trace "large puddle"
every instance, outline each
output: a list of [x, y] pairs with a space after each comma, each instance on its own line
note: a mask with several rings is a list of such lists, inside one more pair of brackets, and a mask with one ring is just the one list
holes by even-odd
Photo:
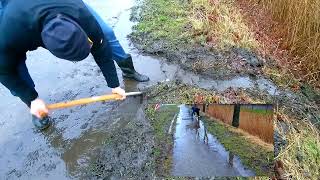
[[177, 118], [177, 123], [174, 137], [173, 162], [173, 166], [172, 175], [177, 176], [205, 177], [216, 176], [239, 176], [246, 177], [255, 175], [254, 172], [246, 168], [241, 162], [239, 157], [225, 150], [222, 144], [218, 141], [216, 137], [209, 133], [208, 133], [204, 123], [200, 120], [192, 119], [189, 106], [181, 105], [179, 114]]

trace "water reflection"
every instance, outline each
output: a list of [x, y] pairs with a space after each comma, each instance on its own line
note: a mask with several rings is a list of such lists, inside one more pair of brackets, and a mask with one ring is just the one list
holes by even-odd
[[173, 165], [172, 174], [175, 176], [190, 176], [194, 177], [215, 176], [254, 176], [254, 172], [244, 167], [239, 158], [235, 155], [226, 151], [222, 144], [211, 134], [208, 131], [205, 123], [199, 118], [192, 117], [188, 106], [181, 105], [176, 127], [175, 136], [174, 134], [175, 139], [173, 153]]

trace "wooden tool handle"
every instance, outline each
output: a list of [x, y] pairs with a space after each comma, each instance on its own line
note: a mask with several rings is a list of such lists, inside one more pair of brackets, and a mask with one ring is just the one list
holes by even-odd
[[[100, 101], [115, 100], [121, 99], [121, 96], [117, 94], [109, 94], [111, 95], [94, 96], [96, 97], [85, 98], [71, 101], [58, 103], [54, 104], [47, 105], [47, 108], [50, 110], [63, 108], [86, 104]], [[143, 93], [139, 92], [129, 92], [131, 93], [126, 93], [126, 97], [127, 96], [141, 95]]]
[[54, 104], [47, 105], [47, 108], [50, 110], [64, 108], [80, 105], [82, 105], [86, 104], [100, 101], [113, 100], [121, 99], [121, 96], [117, 94], [112, 94], [110, 95], [97, 96], [93, 97], [80, 99], [71, 101], [58, 103]]

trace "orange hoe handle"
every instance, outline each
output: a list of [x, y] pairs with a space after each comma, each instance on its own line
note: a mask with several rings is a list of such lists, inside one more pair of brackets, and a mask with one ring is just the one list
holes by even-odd
[[53, 104], [47, 105], [47, 108], [50, 110], [58, 109], [70, 107], [87, 104], [96, 102], [100, 101], [115, 100], [121, 99], [121, 96], [117, 94], [112, 94], [110, 95], [96, 96], [94, 97], [78, 99], [79, 100], [74, 100], [70, 101], [57, 103]]
[[[74, 106], [87, 104], [101, 101], [116, 100], [120, 100], [121, 98], [121, 96], [117, 94], [112, 94], [108, 95], [96, 96], [92, 97], [75, 100], [53, 104], [47, 105], [47, 107], [50, 111], [51, 110], [57, 109], [70, 107]], [[126, 96], [130, 96], [141, 95], [143, 94], [140, 92], [129, 92], [131, 93], [126, 93]]]
[[[65, 108], [70, 107], [87, 104], [96, 102], [101, 101], [119, 100], [121, 99], [121, 96], [118, 94], [111, 94], [109, 95], [97, 96], [86, 98], [70, 101], [57, 103], [55, 104], [51, 104], [47, 105], [48, 110], [51, 110]], [[126, 93], [126, 96], [133, 96], [142, 95], [142, 92], [129, 92], [131, 93]], [[41, 113], [41, 117], [45, 117], [46, 115], [45, 113]]]
[[[120, 100], [121, 98], [121, 96], [117, 94], [109, 94], [111, 95], [94, 96], [95, 97], [86, 98], [75, 100], [64, 102], [63, 102], [52, 104], [47, 105], [47, 108], [50, 110], [65, 108], [70, 107], [87, 104], [101, 101], [116, 100]], [[129, 92], [131, 93], [126, 93], [126, 96], [131, 96], [142, 95], [142, 93], [140, 92]], [[43, 114], [42, 117], [45, 117], [45, 114]]]

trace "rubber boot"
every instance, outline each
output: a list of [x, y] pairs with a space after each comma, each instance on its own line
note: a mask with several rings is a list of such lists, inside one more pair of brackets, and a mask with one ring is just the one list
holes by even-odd
[[136, 71], [134, 67], [131, 55], [128, 55], [130, 56], [126, 59], [121, 61], [116, 61], [118, 65], [122, 71], [123, 73], [123, 77], [133, 79], [139, 82], [144, 82], [149, 81], [149, 77], [145, 75], [143, 75], [137, 72]]
[[43, 130], [47, 128], [51, 125], [51, 121], [49, 116], [48, 118], [48, 116], [42, 119], [37, 118], [36, 116], [32, 115], [32, 121], [35, 127], [40, 130]]

